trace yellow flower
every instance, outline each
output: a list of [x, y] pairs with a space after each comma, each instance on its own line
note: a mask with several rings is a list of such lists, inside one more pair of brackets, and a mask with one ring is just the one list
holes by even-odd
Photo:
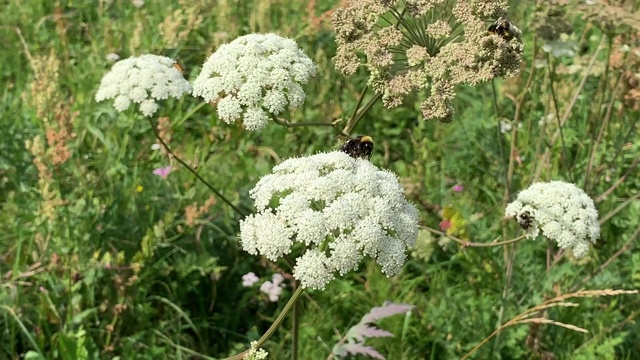
[[139, 193], [143, 191], [144, 189], [145, 188], [141, 185], [137, 185], [139, 186], [136, 186], [136, 191]]

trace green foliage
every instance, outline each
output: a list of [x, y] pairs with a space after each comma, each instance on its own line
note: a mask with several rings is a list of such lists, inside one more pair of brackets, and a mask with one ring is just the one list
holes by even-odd
[[[174, 0], [148, 1], [139, 9], [129, 1], [92, 1], [24, 2], [9, 0], [0, 15], [5, 51], [0, 52], [0, 116], [3, 136], [0, 145], [0, 359], [165, 359], [234, 356], [267, 330], [293, 292], [289, 277], [279, 302], [272, 303], [255, 287], [242, 287], [242, 275], [252, 271], [266, 281], [274, 273], [291, 273], [290, 262], [271, 263], [242, 252], [237, 239], [240, 216], [164, 151], [151, 149], [156, 140], [149, 122], [130, 111], [118, 115], [110, 104], [93, 101], [100, 79], [111, 66], [106, 55], [160, 54], [177, 58], [187, 79], [194, 80], [202, 63], [218, 45], [250, 32], [275, 32], [294, 39], [318, 65], [319, 75], [308, 85], [306, 105], [283, 116], [292, 122], [337, 120], [341, 130], [350, 117], [368, 78], [364, 72], [346, 80], [334, 69], [330, 58], [337, 52], [327, 14], [340, 2], [230, 1], [192, 2]], [[394, 110], [376, 103], [357, 126], [355, 133], [371, 135], [377, 144], [371, 162], [399, 174], [409, 199], [422, 211], [421, 247], [409, 258], [401, 275], [388, 279], [372, 264], [330, 283], [326, 290], [308, 292], [300, 299], [299, 359], [325, 359], [347, 330], [372, 309], [387, 300], [415, 305], [415, 312], [383, 320], [380, 326], [396, 335], [392, 338], [371, 339], [370, 344], [389, 359], [458, 359], [509, 320], [548, 299], [582, 289], [636, 289], [640, 287], [640, 256], [637, 252], [640, 213], [638, 163], [640, 156], [637, 89], [627, 75], [640, 73], [640, 60], [619, 50], [624, 43], [637, 52], [640, 44], [633, 32], [608, 38], [598, 26], [587, 25], [570, 9], [566, 10], [579, 51], [572, 57], [555, 58], [542, 50], [543, 40], [525, 29], [536, 14], [528, 1], [512, 7], [513, 21], [525, 31], [526, 56], [519, 76], [480, 86], [457, 89], [455, 121], [446, 125], [421, 120], [419, 105], [425, 94], [417, 94]], [[189, 97], [164, 103], [161, 112], [172, 149], [245, 214], [253, 209], [247, 191], [284, 158], [334, 149], [343, 141], [331, 127], [283, 127], [272, 124], [257, 134], [220, 121], [211, 107]], [[578, 307], [561, 306], [543, 310], [537, 316], [587, 329], [587, 334], [551, 324], [519, 324], [503, 329], [475, 352], [475, 358], [536, 359], [552, 353], [557, 359], [639, 359], [638, 296], [572, 298]], [[497, 247], [462, 247], [435, 232], [443, 219], [456, 222], [455, 236], [474, 243], [505, 241], [520, 235], [516, 223], [503, 221], [504, 205], [531, 182], [551, 179], [573, 181], [595, 199], [603, 223], [601, 239], [584, 259], [576, 260], [539, 238]], [[291, 357], [292, 324], [286, 321], [264, 347], [274, 359]], [[172, 44], [160, 27], [184, 19], [171, 33], [179, 38]], [[166, 180], [151, 172], [168, 164], [174, 168]], [[49, 142], [46, 134], [66, 132], [63, 142]], [[500, 132], [501, 119], [511, 123], [512, 131]], [[561, 135], [555, 130], [566, 115]], [[458, 183], [465, 188], [460, 193], [451, 189]], [[187, 22], [198, 15], [202, 22]]]

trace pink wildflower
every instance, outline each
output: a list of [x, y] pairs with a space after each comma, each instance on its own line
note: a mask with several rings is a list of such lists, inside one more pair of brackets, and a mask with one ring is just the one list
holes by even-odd
[[172, 169], [172, 166], [165, 166], [167, 167], [158, 168], [153, 171], [153, 174], [157, 175], [163, 178], [163, 179], [167, 179], [168, 175]]

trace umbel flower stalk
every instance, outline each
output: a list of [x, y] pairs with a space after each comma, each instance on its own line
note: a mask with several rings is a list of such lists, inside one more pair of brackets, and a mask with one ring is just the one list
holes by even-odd
[[359, 67], [365, 67], [370, 74], [368, 84], [382, 99], [384, 106], [388, 108], [398, 107], [409, 94], [424, 90], [429, 96], [420, 104], [424, 119], [437, 119], [443, 122], [450, 122], [453, 117], [453, 101], [455, 97], [455, 86], [459, 84], [476, 85], [494, 78], [511, 76], [519, 71], [523, 47], [520, 30], [504, 19], [506, 28], [500, 27], [500, 31], [488, 31], [494, 21], [502, 19], [508, 11], [507, 1], [488, 0], [468, 1], [420, 0], [350, 0], [346, 7], [337, 9], [332, 17], [338, 48], [334, 61], [335, 66], [346, 76], [353, 75]]
[[402, 188], [395, 174], [379, 169], [366, 160], [353, 158], [342, 152], [337, 151], [298, 158], [289, 159], [273, 168], [273, 173], [262, 177], [250, 192], [258, 212], [247, 217], [240, 224], [240, 238], [243, 249], [251, 254], [261, 254], [274, 261], [292, 253], [301, 254], [296, 260], [293, 274], [303, 288], [322, 289], [338, 274], [343, 275], [358, 268], [361, 261], [366, 257], [372, 258], [381, 266], [382, 272], [389, 276], [397, 274], [406, 260], [405, 250], [415, 243], [418, 231], [418, 210], [405, 199]]

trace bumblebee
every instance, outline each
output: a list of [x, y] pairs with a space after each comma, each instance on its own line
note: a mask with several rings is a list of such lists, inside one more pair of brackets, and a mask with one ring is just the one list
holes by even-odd
[[532, 226], [534, 220], [529, 211], [524, 211], [516, 216], [517, 221], [521, 228], [526, 231], [527, 230]]
[[515, 37], [521, 36], [521, 30], [519, 29], [505, 18], [501, 17], [488, 27], [488, 32], [491, 34], [495, 34], [503, 38], [504, 40], [509, 41]]
[[374, 144], [373, 139], [369, 136], [357, 136], [356, 138], [352, 138], [348, 140], [342, 145], [341, 150], [342, 151], [354, 158], [363, 158], [370, 159], [373, 150]]

